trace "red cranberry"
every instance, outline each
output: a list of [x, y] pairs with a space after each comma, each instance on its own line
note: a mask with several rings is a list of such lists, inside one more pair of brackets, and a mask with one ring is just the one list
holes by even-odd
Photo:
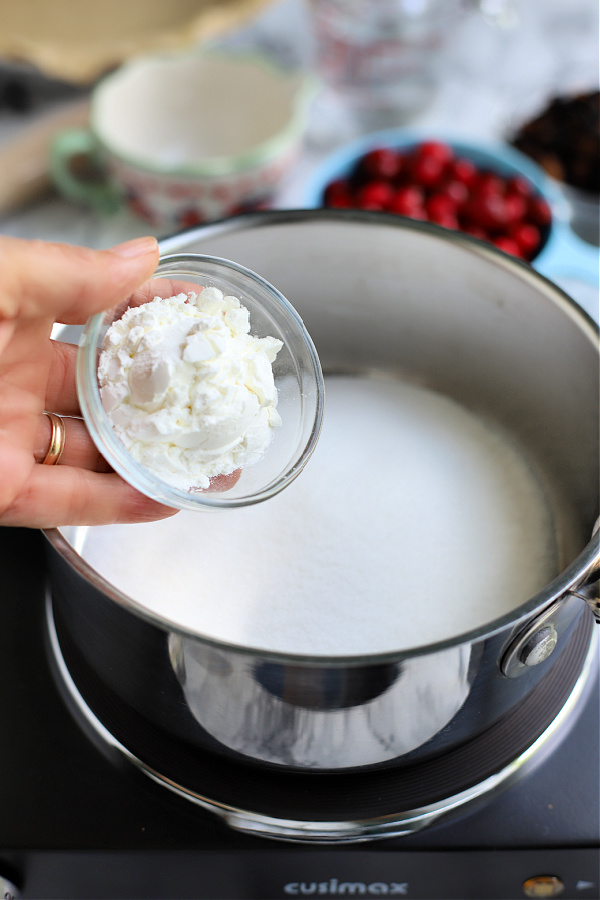
[[540, 230], [533, 224], [521, 222], [510, 228], [508, 236], [516, 242], [520, 248], [523, 255], [527, 258], [531, 258], [537, 249], [541, 241]]
[[418, 146], [416, 152], [418, 157], [422, 159], [435, 159], [444, 166], [453, 159], [453, 150], [445, 143], [431, 140], [421, 142]]
[[327, 205], [329, 208], [340, 209], [347, 209], [354, 208], [356, 205], [351, 194], [343, 195], [340, 194], [331, 200]]
[[476, 167], [470, 160], [463, 158], [457, 158], [450, 161], [446, 170], [446, 174], [449, 179], [460, 182], [468, 187], [472, 187], [477, 179], [478, 172]]
[[467, 185], [462, 181], [454, 179], [445, 183], [441, 189], [441, 193], [451, 198], [454, 202], [455, 206], [460, 206], [466, 202], [469, 195], [469, 191]]
[[426, 208], [428, 216], [432, 221], [438, 221], [439, 217], [451, 216], [455, 218], [456, 207], [457, 205], [450, 196], [445, 193], [434, 193], [426, 202]]
[[506, 193], [509, 195], [515, 194], [528, 199], [532, 194], [532, 187], [529, 181], [524, 177], [519, 175], [509, 176], [506, 182]]
[[345, 179], [337, 179], [326, 186], [324, 193], [324, 202], [327, 207], [346, 208], [353, 206], [352, 200], [351, 189], [349, 182]]
[[424, 214], [423, 210], [424, 196], [422, 190], [415, 186], [405, 186], [397, 190], [392, 199], [388, 207], [389, 211], [394, 212], [400, 215], [411, 216], [419, 212]]
[[367, 183], [359, 189], [357, 196], [357, 205], [362, 209], [382, 210], [387, 208], [393, 199], [394, 194], [393, 189], [387, 181], [383, 180], [374, 180]]
[[473, 237], [477, 238], [481, 240], [490, 240], [488, 233], [483, 229], [475, 225], [467, 225], [462, 230], [466, 233]]
[[502, 178], [494, 172], [486, 171], [482, 171], [479, 175], [472, 189], [480, 196], [493, 194], [498, 195], [502, 193], [504, 189], [504, 183]]
[[422, 207], [418, 208], [418, 207], [411, 211], [408, 217], [412, 219], [427, 221], [427, 215], [425, 209]]
[[470, 199], [464, 210], [465, 216], [468, 222], [484, 229], [493, 231], [502, 229], [505, 221], [504, 216], [504, 198], [498, 194], [491, 193], [489, 194], [477, 194]]
[[437, 212], [433, 214], [429, 212], [428, 217], [429, 221], [444, 227], [455, 230], [459, 229], [459, 223], [458, 219], [454, 214], [450, 213]]
[[503, 236], [499, 236], [493, 240], [494, 245], [506, 253], [518, 257], [522, 256], [521, 250], [517, 242], [509, 237]]
[[504, 197], [504, 219], [507, 226], [515, 223], [523, 219], [527, 211], [527, 202], [523, 196], [516, 194], [511, 194]]
[[549, 204], [541, 197], [535, 196], [530, 199], [528, 206], [527, 214], [533, 223], [541, 227], [548, 226], [551, 222], [552, 216]]
[[426, 188], [434, 188], [440, 183], [445, 167], [445, 163], [434, 156], [418, 156], [412, 161], [411, 173], [413, 180], [418, 184]]
[[377, 148], [367, 153], [362, 160], [361, 167], [364, 172], [369, 178], [382, 179], [388, 179], [393, 180], [399, 176], [402, 166], [402, 158], [401, 154], [391, 149], [385, 148]]

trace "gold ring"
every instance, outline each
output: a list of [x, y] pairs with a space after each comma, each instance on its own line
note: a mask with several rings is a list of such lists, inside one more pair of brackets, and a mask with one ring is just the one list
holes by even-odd
[[51, 436], [48, 450], [42, 462], [43, 465], [54, 465], [58, 464], [64, 449], [66, 437], [66, 431], [63, 419], [59, 416], [53, 413], [45, 411], [45, 415], [49, 418], [51, 425]]

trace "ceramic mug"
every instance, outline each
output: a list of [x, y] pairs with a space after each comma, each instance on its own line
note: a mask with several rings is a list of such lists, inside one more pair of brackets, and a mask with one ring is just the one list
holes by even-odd
[[[130, 63], [101, 80], [92, 93], [88, 129], [70, 129], [59, 134], [51, 147], [51, 173], [56, 186], [67, 198], [88, 204], [103, 212], [114, 212], [125, 203], [134, 213], [155, 226], [183, 227], [266, 206], [297, 158], [301, 148], [308, 104], [314, 89], [311, 79], [302, 74], [282, 71], [258, 55], [244, 55], [213, 51], [145, 57]], [[77, 164], [83, 159], [86, 164], [84, 173]]]

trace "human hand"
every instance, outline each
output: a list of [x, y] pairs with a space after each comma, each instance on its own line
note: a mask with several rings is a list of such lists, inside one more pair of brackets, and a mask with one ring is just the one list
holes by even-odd
[[[176, 511], [143, 496], [112, 471], [95, 447], [80, 416], [75, 379], [76, 346], [50, 339], [53, 324], [84, 324], [89, 316], [120, 303], [150, 278], [158, 263], [158, 246], [154, 237], [138, 239], [104, 251], [0, 236], [0, 525], [43, 528], [67, 525], [147, 522], [173, 515]], [[63, 420], [66, 434], [64, 450], [57, 465], [42, 464], [50, 446], [52, 426], [45, 410], [67, 417]]]

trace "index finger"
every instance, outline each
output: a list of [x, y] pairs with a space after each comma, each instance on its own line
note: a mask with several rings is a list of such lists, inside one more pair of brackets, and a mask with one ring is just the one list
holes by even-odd
[[113, 307], [129, 296], [155, 271], [159, 257], [158, 244], [154, 237], [137, 239], [107, 250], [100, 251], [58, 243], [25, 240], [4, 236], [0, 240], [0, 276], [2, 280], [2, 291], [0, 295], [0, 321], [42, 317], [67, 324], [82, 324], [94, 313]]

